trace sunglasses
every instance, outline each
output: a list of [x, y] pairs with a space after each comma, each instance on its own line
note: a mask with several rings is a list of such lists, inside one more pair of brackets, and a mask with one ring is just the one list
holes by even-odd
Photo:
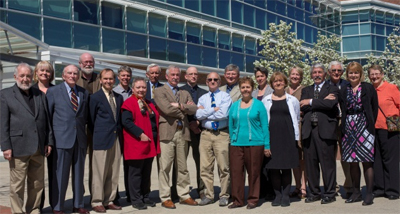
[[211, 78], [207, 79], [208, 82], [212, 82], [213, 81], [217, 82], [220, 80], [217, 78]]
[[335, 72], [342, 72], [344, 70], [338, 69], [333, 69], [330, 71]]

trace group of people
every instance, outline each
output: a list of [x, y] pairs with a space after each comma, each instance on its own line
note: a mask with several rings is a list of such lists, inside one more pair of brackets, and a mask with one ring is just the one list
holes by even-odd
[[[400, 93], [397, 87], [385, 81], [383, 69], [375, 64], [368, 69], [369, 84], [364, 82], [364, 73], [360, 63], [350, 62], [346, 69], [346, 80], [341, 78], [345, 70], [343, 64], [335, 61], [330, 63], [328, 69], [318, 63], [311, 67], [312, 86], [302, 86], [303, 70], [298, 66], [291, 67], [288, 78], [283, 72], [274, 72], [268, 80], [268, 70], [256, 66], [254, 73], [257, 84], [249, 77], [240, 78], [239, 67], [233, 64], [227, 65], [223, 74], [227, 84], [221, 87], [221, 76], [215, 72], [208, 73], [206, 80], [208, 91], [198, 86], [199, 73], [195, 67], [188, 67], [185, 74], [186, 84], [179, 88], [181, 69], [171, 64], [166, 70], [166, 84], [159, 83], [161, 68], [156, 64], [149, 64], [146, 71], [147, 80], [140, 77], [132, 78], [132, 70], [127, 66], [121, 66], [117, 75], [110, 69], [104, 69], [99, 73], [93, 72], [95, 61], [91, 54], [83, 53], [79, 58], [79, 68], [74, 65], [67, 65], [62, 72], [63, 82], [57, 85], [50, 84], [54, 79], [54, 70], [51, 64], [41, 60], [33, 71], [27, 63], [19, 63], [14, 71], [15, 86], [1, 90], [1, 149], [10, 166], [10, 194], [12, 213], [40, 213], [44, 203], [44, 157], [47, 157], [49, 189], [49, 202], [54, 214], [66, 212], [64, 205], [70, 172], [72, 167], [73, 213], [90, 213], [84, 206], [84, 175], [85, 157], [89, 155], [89, 190], [92, 210], [99, 213], [105, 213], [107, 209], [120, 210], [118, 187], [120, 164], [123, 163], [124, 182], [127, 200], [135, 208], [140, 210], [157, 205], [150, 199], [152, 162], [156, 156], [159, 185], [159, 195], [162, 207], [176, 209], [175, 202], [192, 206], [214, 204], [214, 166], [216, 161], [220, 181], [219, 206], [256, 208], [261, 197], [272, 201], [271, 206], [290, 206], [290, 197], [305, 198], [306, 203], [320, 201], [322, 205], [334, 202], [337, 194], [336, 169], [336, 154], [340, 154], [345, 177], [346, 203], [363, 201], [363, 205], [373, 204], [373, 198], [384, 196], [392, 200], [399, 198], [399, 132], [389, 132], [386, 123], [386, 117], [400, 115]], [[195, 201], [190, 195], [190, 178], [186, 160], [191, 146], [196, 169], [197, 192], [201, 201]], [[360, 189], [360, 161], [363, 167], [367, 192], [363, 198]], [[245, 198], [245, 175], [247, 171], [249, 188], [247, 202]], [[24, 191], [27, 178], [28, 196], [24, 210]], [[319, 187], [321, 171], [324, 185], [324, 194]], [[296, 188], [290, 193], [293, 172]], [[114, 87], [117, 77], [120, 83]]]

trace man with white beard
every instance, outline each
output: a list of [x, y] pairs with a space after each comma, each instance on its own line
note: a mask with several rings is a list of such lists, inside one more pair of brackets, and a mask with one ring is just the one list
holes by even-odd
[[80, 56], [79, 60], [79, 64], [81, 72], [81, 79], [80, 77], [76, 84], [82, 87], [87, 90], [91, 95], [101, 89], [100, 79], [98, 75], [98, 74], [93, 72], [95, 63], [95, 61], [92, 55], [88, 53], [84, 53]]

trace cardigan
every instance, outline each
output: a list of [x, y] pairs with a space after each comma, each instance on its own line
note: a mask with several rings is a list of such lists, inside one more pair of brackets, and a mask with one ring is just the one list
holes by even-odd
[[379, 105], [382, 110], [386, 116], [385, 117], [381, 111], [379, 109], [378, 114], [375, 126], [376, 129], [383, 129], [387, 130], [387, 126], [386, 119], [389, 116], [399, 116], [400, 114], [400, 92], [396, 85], [391, 84], [385, 81], [384, 81], [382, 85], [377, 88], [376, 88], [378, 99]]

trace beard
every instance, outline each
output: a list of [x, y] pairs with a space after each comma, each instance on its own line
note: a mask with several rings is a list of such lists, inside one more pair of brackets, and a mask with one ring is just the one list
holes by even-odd
[[93, 73], [94, 68], [92, 67], [88, 68], [81, 68], [82, 72], [88, 75], [92, 73]]
[[28, 85], [21, 82], [18, 82], [17, 80], [17, 85], [19, 89], [20, 87], [20, 89], [25, 91], [30, 89], [32, 85], [31, 81]]

